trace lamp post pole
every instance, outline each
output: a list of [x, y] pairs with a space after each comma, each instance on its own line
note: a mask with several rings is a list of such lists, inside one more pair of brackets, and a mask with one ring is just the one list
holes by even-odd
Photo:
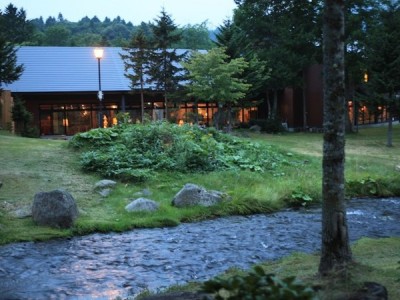
[[101, 48], [97, 48], [94, 50], [94, 54], [98, 61], [98, 92], [99, 106], [98, 125], [99, 128], [104, 127], [102, 126], [103, 116], [103, 107], [102, 103], [103, 97], [103, 93], [101, 89], [101, 64], [100, 62], [103, 56], [104, 50]]

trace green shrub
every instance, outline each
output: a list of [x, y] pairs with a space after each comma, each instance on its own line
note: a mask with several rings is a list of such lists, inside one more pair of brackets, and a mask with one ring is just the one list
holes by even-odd
[[281, 279], [272, 274], [266, 274], [263, 268], [257, 265], [254, 270], [243, 276], [239, 275], [232, 276], [227, 279], [218, 278], [205, 282], [202, 289], [207, 293], [212, 293], [215, 300], [225, 300], [264, 299], [279, 300], [283, 299], [288, 300], [303, 300], [316, 299], [313, 289], [304, 285], [294, 277], [290, 277]]
[[383, 197], [392, 196], [393, 194], [397, 194], [396, 190], [399, 190], [398, 186], [399, 182], [394, 178], [390, 178], [390, 180], [383, 178], [375, 178], [368, 177], [363, 179], [355, 180], [351, 180], [346, 182], [346, 192], [347, 196], [352, 197], [362, 197], [366, 196], [371, 197], [371, 196], [376, 197]]
[[299, 189], [295, 189], [297, 190], [293, 191], [289, 199], [286, 200], [287, 205], [294, 208], [305, 207], [310, 204], [312, 203], [313, 199], [309, 194], [305, 193], [301, 190]]
[[[75, 135], [70, 142], [71, 146], [82, 151], [81, 164], [84, 170], [96, 172], [103, 175], [128, 179], [133, 179], [142, 181], [149, 177], [150, 171], [204, 172], [233, 169], [260, 172], [276, 169], [279, 165], [290, 163], [287, 155], [281, 154], [267, 146], [263, 146], [222, 133], [213, 128], [205, 129], [188, 125], [181, 126], [164, 122], [156, 122], [148, 124], [129, 124], [125, 123], [121, 126], [103, 129], [97, 129]], [[137, 170], [146, 170], [141, 173]]]

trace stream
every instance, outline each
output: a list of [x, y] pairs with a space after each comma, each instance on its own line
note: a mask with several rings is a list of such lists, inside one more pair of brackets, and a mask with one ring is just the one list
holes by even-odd
[[[247, 268], [258, 262], [277, 259], [295, 252], [315, 252], [320, 250], [321, 216], [321, 208], [311, 208], [297, 211], [287, 210], [270, 214], [263, 214], [248, 216], [235, 216], [194, 223], [187, 223], [171, 228], [149, 229], [137, 229], [122, 233], [95, 234], [63, 240], [55, 240], [44, 242], [31, 242], [10, 244], [0, 247], [0, 299], [111, 299], [136, 295], [145, 289], [160, 290], [174, 284], [181, 284], [191, 281], [204, 281], [232, 267]], [[353, 199], [347, 203], [347, 214], [350, 239], [353, 242], [363, 237], [400, 237], [400, 198], [378, 199]]]

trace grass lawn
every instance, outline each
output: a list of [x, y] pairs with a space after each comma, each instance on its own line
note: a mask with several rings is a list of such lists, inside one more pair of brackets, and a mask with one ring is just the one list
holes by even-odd
[[[94, 183], [103, 178], [95, 174], [84, 173], [79, 167], [79, 153], [68, 148], [68, 141], [62, 140], [32, 139], [19, 137], [0, 132], [0, 180], [2, 184], [0, 191], [0, 244], [19, 241], [41, 240], [100, 231], [120, 231], [141, 227], [173, 226], [180, 223], [233, 214], [248, 214], [260, 212], [268, 212], [286, 207], [298, 195], [300, 201], [306, 196], [318, 203], [321, 199], [321, 181], [322, 135], [314, 133], [289, 133], [277, 135], [246, 133], [246, 138], [280, 151], [288, 160], [295, 161], [295, 165], [291, 164], [283, 165], [276, 169], [262, 173], [247, 171], [223, 171], [204, 173], [187, 173], [171, 172], [159, 173], [152, 179], [143, 183], [120, 182], [109, 197], [104, 198], [93, 191]], [[394, 147], [386, 148], [386, 127], [360, 129], [358, 134], [349, 134], [346, 139], [346, 193], [348, 197], [357, 196], [400, 196], [400, 172], [395, 169], [400, 163], [400, 126], [394, 126]], [[29, 208], [33, 200], [34, 194], [40, 191], [49, 191], [58, 188], [62, 188], [70, 192], [77, 201], [81, 213], [73, 229], [61, 230], [35, 226], [30, 218], [15, 218], [15, 212], [19, 209]], [[207, 188], [226, 192], [234, 198], [231, 203], [211, 208], [200, 208], [178, 209], [170, 205], [174, 195], [188, 182], [201, 185]], [[151, 198], [161, 203], [161, 209], [154, 214], [128, 213], [123, 209], [142, 189], [149, 189], [152, 193]]]
[[[295, 161], [296, 165], [288, 164], [269, 172], [257, 173], [246, 171], [223, 171], [207, 173], [185, 174], [177, 172], [160, 173], [154, 178], [143, 183], [119, 182], [109, 197], [104, 198], [93, 191], [94, 184], [102, 177], [82, 172], [79, 165], [79, 153], [68, 148], [68, 142], [63, 140], [29, 139], [10, 135], [5, 132], [0, 132], [0, 216], [0, 245], [12, 242], [43, 240], [94, 232], [121, 231], [134, 228], [147, 227], [173, 226], [181, 223], [234, 214], [247, 214], [273, 211], [284, 207], [294, 200], [302, 201], [302, 198], [311, 198], [313, 202], [321, 202], [321, 184], [322, 134], [310, 133], [287, 133], [278, 135], [260, 134], [239, 131], [237, 134], [266, 145], [280, 152], [289, 160]], [[400, 172], [395, 169], [400, 163], [400, 126], [394, 126], [393, 148], [386, 147], [386, 127], [360, 129], [357, 134], [349, 134], [346, 138], [346, 193], [347, 197], [360, 196], [380, 197], [389, 196], [400, 196]], [[70, 192], [77, 201], [80, 212], [80, 216], [73, 228], [60, 230], [35, 225], [31, 218], [16, 218], [15, 213], [18, 209], [29, 209], [35, 194], [40, 191], [49, 191], [58, 188], [62, 188]], [[400, 299], [400, 294], [394, 294], [394, 287], [398, 282], [400, 275], [392, 283], [388, 278], [399, 274], [398, 264], [399, 258], [397, 252], [387, 257], [375, 253], [376, 261], [368, 260], [369, 246], [362, 247], [356, 244], [354, 252], [357, 260], [362, 257], [355, 273], [364, 275], [369, 272], [374, 275], [377, 281], [391, 288], [391, 299]], [[233, 197], [233, 202], [210, 208], [200, 208], [178, 209], [171, 206], [172, 197], [188, 182], [201, 185], [207, 188], [226, 192]], [[299, 255], [285, 259], [282, 263], [268, 263], [278, 275], [295, 274], [309, 280], [316, 271], [317, 257]], [[123, 209], [142, 189], [149, 189], [152, 193], [150, 198], [160, 202], [160, 210], [154, 214], [142, 213], [128, 213]], [[378, 240], [376, 248], [388, 253], [398, 247], [399, 239], [392, 239], [386, 244]], [[366, 246], [373, 242], [368, 240]], [[285, 265], [285, 261], [291, 262]], [[282, 271], [288, 269], [287, 273]]]

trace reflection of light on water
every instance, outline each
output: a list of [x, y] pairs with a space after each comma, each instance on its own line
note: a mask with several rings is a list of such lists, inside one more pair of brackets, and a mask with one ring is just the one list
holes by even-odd
[[360, 210], [355, 210], [351, 211], [347, 211], [347, 215], [364, 215], [364, 212]]
[[400, 201], [399, 201], [395, 199], [383, 199], [382, 202], [384, 202], [396, 205], [400, 205]]

